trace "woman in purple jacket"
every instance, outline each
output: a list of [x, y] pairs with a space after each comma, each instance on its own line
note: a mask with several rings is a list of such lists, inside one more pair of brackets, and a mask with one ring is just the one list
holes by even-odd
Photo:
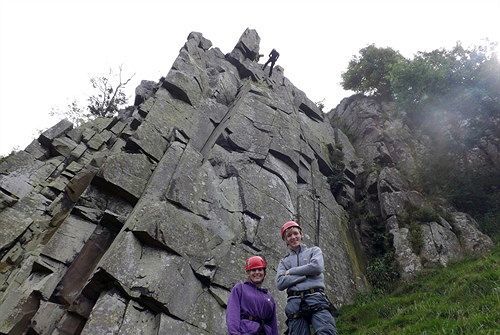
[[247, 281], [238, 283], [232, 289], [227, 303], [226, 320], [229, 335], [278, 335], [277, 321], [276, 316], [276, 305], [272, 296], [268, 293], [266, 289], [261, 288], [262, 283], [266, 275], [266, 262], [261, 256], [252, 256], [246, 260], [246, 264], [245, 268], [247, 275]]

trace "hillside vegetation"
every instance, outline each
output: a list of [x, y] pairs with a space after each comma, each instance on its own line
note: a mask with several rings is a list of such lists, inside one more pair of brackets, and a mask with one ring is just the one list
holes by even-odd
[[408, 59], [392, 48], [380, 48], [370, 45], [360, 50], [358, 56], [354, 56], [342, 76], [344, 88], [396, 103], [401, 118], [413, 131], [424, 145], [420, 153], [417, 172], [412, 178], [413, 184], [422, 192], [432, 197], [445, 199], [456, 208], [473, 216], [479, 223], [481, 230], [498, 241], [500, 212], [500, 126], [500, 63], [496, 53], [496, 46], [488, 44], [467, 48], [458, 43], [453, 49], [438, 49], [428, 52], [420, 52]]
[[364, 334], [368, 335], [395, 334], [500, 334], [500, 289], [499, 285], [500, 269], [500, 246], [499, 243], [491, 254], [478, 259], [469, 259], [445, 268], [422, 274], [410, 283], [402, 284], [390, 294], [373, 293], [359, 297], [353, 305], [343, 307], [337, 322], [339, 334]]

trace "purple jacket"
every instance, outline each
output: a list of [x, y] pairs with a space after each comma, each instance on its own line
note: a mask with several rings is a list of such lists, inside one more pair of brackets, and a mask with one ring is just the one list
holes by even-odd
[[264, 327], [266, 335], [278, 335], [277, 321], [276, 316], [276, 305], [272, 296], [268, 294], [266, 289], [259, 288], [250, 282], [240, 282], [235, 285], [231, 291], [228, 300], [226, 314], [226, 319], [229, 335], [257, 334], [260, 325], [258, 321], [252, 321], [248, 319], [249, 316], [256, 319], [265, 320], [266, 323]]

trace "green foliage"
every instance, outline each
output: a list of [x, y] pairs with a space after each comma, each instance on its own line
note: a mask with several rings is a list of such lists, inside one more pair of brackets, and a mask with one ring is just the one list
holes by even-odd
[[458, 44], [451, 50], [440, 49], [429, 52], [420, 52], [411, 60], [407, 60], [394, 64], [389, 73], [390, 88], [395, 99], [399, 106], [408, 113], [408, 116], [417, 122], [423, 122], [427, 115], [436, 109], [441, 110], [440, 120], [449, 122], [454, 119], [473, 119], [478, 117], [484, 121], [490, 118], [492, 111], [497, 110], [500, 106], [499, 96], [500, 82], [499, 76], [493, 74], [500, 69], [497, 59], [492, 51], [495, 47], [492, 45], [480, 46], [468, 49]]
[[432, 205], [428, 204], [423, 204], [422, 206], [414, 210], [412, 214], [413, 219], [417, 221], [424, 222], [439, 222], [439, 216], [437, 212], [433, 207]]
[[338, 164], [334, 166], [333, 167], [333, 173], [329, 176], [327, 177], [327, 181], [334, 196], [338, 195], [338, 193], [342, 188], [342, 186], [346, 183], [346, 179], [344, 175], [343, 168], [343, 164]]
[[[492, 171], [486, 167], [476, 171], [457, 171], [451, 167], [451, 171], [456, 171], [456, 174], [447, 176], [448, 184], [446, 187], [448, 190], [447, 196], [455, 206], [474, 215], [479, 215], [488, 212], [492, 209], [498, 209], [498, 202], [499, 198], [498, 185], [500, 185], [500, 174], [498, 170]], [[426, 186], [431, 189], [429, 185]]]
[[403, 226], [408, 227], [413, 223], [420, 222], [439, 222], [439, 216], [438, 212], [434, 207], [434, 206], [429, 203], [424, 203], [419, 207], [408, 205], [406, 209], [405, 213], [399, 216], [400, 221]]
[[372, 44], [360, 50], [359, 56], [354, 56], [349, 63], [347, 71], [342, 74], [342, 85], [344, 89], [351, 90], [357, 92], [385, 96], [389, 96], [391, 92], [390, 81], [390, 72], [393, 66], [405, 59], [399, 53], [391, 48], [378, 48]]
[[492, 217], [498, 217], [500, 210], [500, 171], [492, 161], [492, 157], [488, 147], [498, 146], [500, 130], [500, 64], [494, 52], [496, 45], [487, 44], [466, 48], [459, 43], [451, 49], [439, 49], [428, 52], [419, 52], [411, 59], [405, 59], [398, 52], [388, 48], [378, 48], [372, 45], [360, 50], [360, 55], [350, 61], [347, 71], [343, 75], [343, 84], [345, 89], [353, 89], [358, 92], [382, 94], [393, 98], [406, 122], [427, 141], [427, 151], [420, 156], [419, 170], [417, 174], [420, 186], [425, 193], [444, 198], [458, 209], [469, 213], [478, 219], [481, 228], [494, 236], [498, 230], [492, 223]]
[[323, 99], [316, 102], [315, 101], [315, 105], [322, 111], [320, 112], [324, 112], [325, 104], [325, 98], [323, 98]]
[[498, 330], [500, 298], [498, 290], [498, 285], [500, 278], [500, 248], [498, 244], [492, 254], [475, 260], [468, 260], [421, 275], [409, 283], [403, 284], [391, 293], [386, 295], [380, 292], [374, 292], [358, 297], [353, 305], [342, 307], [337, 322], [339, 334], [386, 334], [390, 335], [421, 334], [497, 334]]
[[327, 146], [328, 154], [329, 159], [332, 165], [333, 173], [329, 177], [328, 175], [327, 180], [333, 193], [336, 194], [346, 182], [346, 179], [344, 175], [345, 164], [343, 163], [344, 155], [341, 144], [338, 143], [334, 146], [330, 144]]
[[455, 220], [451, 212], [444, 209], [443, 207], [439, 206], [436, 209], [437, 214], [449, 223], [454, 223]]
[[415, 254], [419, 255], [422, 249], [423, 245], [422, 229], [421, 224], [420, 224], [416, 222], [412, 222], [409, 226], [409, 239], [412, 249]]
[[395, 64], [389, 76], [391, 89], [399, 105], [406, 109], [411, 109], [420, 103], [425, 102], [428, 97], [427, 92], [433, 90], [439, 92], [444, 91], [443, 83], [446, 76], [446, 72], [443, 68], [439, 69], [425, 58], [417, 56], [412, 62], [408, 60]]
[[413, 59], [405, 59], [396, 51], [390, 48], [380, 48], [370, 45], [360, 50], [360, 54], [351, 60], [346, 71], [342, 76], [344, 88], [364, 93], [380, 95], [394, 98], [401, 110], [405, 111], [409, 120], [418, 125], [424, 124], [433, 126], [434, 131], [445, 133], [456, 141], [464, 141], [471, 146], [477, 146], [480, 140], [493, 136], [500, 131], [498, 119], [500, 108], [500, 64], [494, 53], [495, 45], [491, 44], [482, 45], [467, 49], [458, 43], [452, 50], [441, 49], [417, 53]]
[[386, 229], [384, 220], [377, 216], [373, 211], [368, 209], [370, 207], [368, 204], [369, 200], [363, 198], [363, 200], [355, 202], [350, 210], [352, 216], [351, 220], [358, 226], [362, 226], [363, 234], [371, 236], [367, 240], [363, 241], [364, 251], [367, 261], [367, 265], [365, 271], [365, 275], [374, 290], [381, 291], [389, 290], [397, 281], [399, 277], [399, 273], [392, 246], [391, 236]]
[[478, 223], [480, 228], [483, 232], [489, 236], [496, 242], [500, 242], [500, 211], [490, 211], [483, 215], [478, 217]]
[[396, 262], [395, 261], [393, 252], [389, 252], [381, 256], [374, 259], [370, 260], [369, 264], [366, 269], [366, 277], [367, 279], [375, 290], [376, 291], [384, 292], [391, 288], [394, 284], [399, 278], [399, 274]]
[[327, 146], [328, 154], [330, 161], [333, 165], [342, 165], [342, 169], [344, 168], [343, 163], [344, 155], [343, 148], [341, 143], [337, 143], [334, 145], [328, 144]]
[[409, 239], [413, 252], [418, 255], [423, 247], [423, 241], [422, 228], [421, 223], [428, 222], [440, 222], [440, 216], [437, 210], [429, 203], [425, 203], [419, 207], [408, 206], [404, 214], [403, 214], [398, 217], [400, 222], [402, 226], [408, 228], [409, 232]]
[[[422, 162], [418, 169], [418, 179], [423, 191], [434, 196], [445, 198], [457, 208], [470, 214], [477, 219], [480, 229], [494, 239], [499, 233], [499, 227], [492, 218], [500, 216], [500, 172], [496, 167], [481, 161], [476, 163], [470, 160], [468, 154], [462, 154], [460, 149], [448, 142], [444, 145], [436, 144], [430, 147], [422, 158]], [[440, 215], [448, 221], [447, 217]]]

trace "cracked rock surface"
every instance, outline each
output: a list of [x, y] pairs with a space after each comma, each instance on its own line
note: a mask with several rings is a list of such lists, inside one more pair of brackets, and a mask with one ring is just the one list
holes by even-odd
[[[225, 311], [229, 290], [244, 277], [244, 259], [255, 254], [265, 255], [269, 265], [265, 284], [277, 300], [280, 325], [284, 329], [285, 294], [276, 290], [274, 283], [278, 261], [286, 251], [278, 232], [283, 222], [294, 218], [304, 227], [306, 245], [319, 244], [325, 257], [327, 295], [338, 305], [351, 302], [356, 293], [370, 288], [364, 276], [367, 248], [365, 229], [351, 222], [349, 208], [356, 199], [357, 178], [363, 174], [361, 159], [388, 161], [395, 158], [391, 148], [380, 141], [371, 101], [357, 107], [363, 120], [351, 119], [341, 112], [346, 124], [368, 137], [352, 143], [342, 130], [283, 75], [283, 68], [277, 67], [271, 79], [258, 61], [260, 38], [255, 30], [247, 29], [232, 51], [225, 55], [200, 33], [191, 33], [169, 72], [157, 82], [143, 81], [136, 91], [135, 103], [113, 118], [97, 118], [75, 129], [66, 119], [43, 133], [24, 150], [11, 155], [0, 162], [0, 334], [103, 334], [225, 334]], [[378, 195], [375, 205], [394, 238], [394, 245], [404, 272], [417, 271], [427, 264], [445, 264], [467, 251], [478, 252], [488, 249], [488, 242], [465, 213], [455, 213], [456, 221], [427, 222], [422, 233], [428, 245], [416, 256], [409, 245], [407, 229], [399, 225], [397, 217], [409, 201], [418, 205], [421, 196], [413, 192], [396, 168], [389, 167], [366, 179], [366, 193]]]

